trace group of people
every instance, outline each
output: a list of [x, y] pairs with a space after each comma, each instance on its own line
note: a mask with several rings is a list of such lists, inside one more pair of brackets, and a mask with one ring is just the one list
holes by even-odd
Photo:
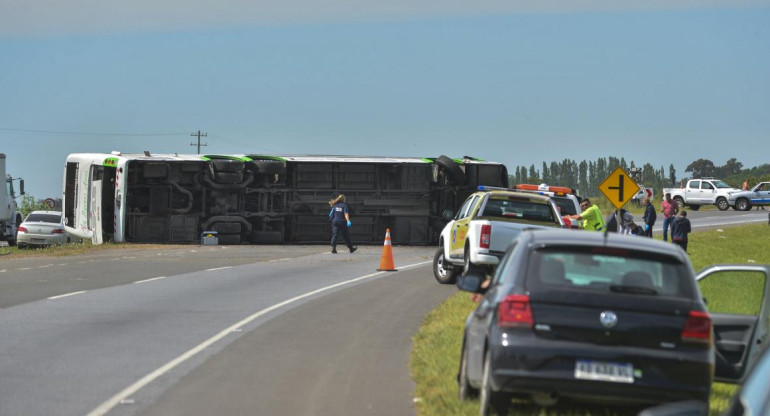
[[[652, 238], [653, 227], [657, 219], [657, 213], [649, 197], [645, 197], [642, 202], [645, 207], [643, 218], [644, 225], [637, 225], [632, 214], [624, 209], [614, 212], [605, 221], [599, 208], [591, 202], [589, 198], [583, 198], [580, 205], [582, 213], [562, 216], [566, 220], [580, 220], [583, 229], [589, 230], [615, 232], [623, 234], [641, 235]], [[668, 233], [670, 228], [672, 242], [678, 245], [687, 251], [688, 235], [691, 231], [691, 225], [686, 211], [680, 210], [677, 202], [671, 199], [671, 193], [666, 193], [660, 210], [663, 215], [663, 241], [668, 241]], [[349, 209], [345, 201], [345, 195], [341, 194], [329, 201], [331, 208], [329, 215], [332, 230], [331, 243], [331, 253], [337, 253], [336, 248], [340, 232], [351, 254], [358, 249], [352, 244], [348, 228], [352, 225], [350, 219]]]
[[[637, 225], [632, 214], [624, 209], [613, 212], [605, 221], [600, 210], [586, 197], [581, 202], [581, 213], [563, 216], [569, 220], [580, 220], [583, 228], [589, 230], [616, 232], [623, 234], [641, 235], [651, 238], [654, 225], [657, 219], [657, 212], [648, 196], [642, 200], [645, 207], [643, 218], [644, 225]], [[663, 240], [668, 242], [668, 233], [670, 228], [672, 242], [687, 250], [688, 235], [691, 231], [691, 225], [685, 210], [679, 210], [678, 204], [671, 199], [671, 194], [667, 193], [661, 204], [661, 211], [663, 215]]]

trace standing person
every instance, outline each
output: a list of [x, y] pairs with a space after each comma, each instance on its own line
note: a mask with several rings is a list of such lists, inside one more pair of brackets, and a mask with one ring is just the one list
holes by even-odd
[[687, 212], [683, 210], [679, 214], [673, 221], [671, 225], [671, 231], [672, 241], [676, 244], [680, 246], [686, 253], [688, 242], [688, 235], [691, 231], [691, 225], [689, 219], [687, 219]]
[[601, 212], [598, 207], [592, 204], [589, 198], [584, 198], [580, 204], [582, 210], [581, 214], [568, 215], [563, 217], [571, 220], [578, 219], [582, 221], [581, 224], [584, 229], [588, 230], [603, 231], [605, 226], [605, 224]]
[[748, 181], [746, 180], [745, 179], [742, 185], [742, 190], [744, 191], [748, 190]]
[[668, 241], [668, 229], [671, 223], [674, 219], [676, 215], [679, 210], [678, 203], [672, 200], [670, 193], [666, 193], [664, 199], [661, 204], [661, 211], [664, 217], [663, 224], [663, 241]]
[[644, 235], [648, 237], [652, 238], [653, 227], [657, 216], [656, 211], [653, 205], [650, 200], [650, 196], [646, 196], [643, 200], [645, 206], [645, 210], [643, 218], [644, 224]]
[[339, 194], [336, 198], [331, 199], [329, 202], [331, 209], [329, 215], [332, 228], [331, 244], [332, 248], [331, 253], [337, 253], [336, 246], [340, 230], [350, 253], [352, 253], [357, 250], [357, 247], [352, 245], [348, 228], [352, 225], [350, 219], [348, 207], [345, 201], [345, 197], [343, 194]]
[[632, 234], [633, 230], [636, 227], [633, 221], [634, 219], [633, 215], [628, 211], [622, 208], [621, 209], [610, 214], [605, 221], [607, 231], [612, 232], [616, 232], [622, 234]]

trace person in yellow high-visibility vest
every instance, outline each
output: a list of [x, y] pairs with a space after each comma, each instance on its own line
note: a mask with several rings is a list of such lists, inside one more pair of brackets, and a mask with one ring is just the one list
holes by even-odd
[[584, 198], [580, 205], [582, 210], [581, 214], [568, 215], [563, 217], [571, 220], [580, 218], [582, 227], [587, 230], [603, 231], [605, 228], [604, 220], [601, 212], [598, 207], [592, 204], [589, 198]]

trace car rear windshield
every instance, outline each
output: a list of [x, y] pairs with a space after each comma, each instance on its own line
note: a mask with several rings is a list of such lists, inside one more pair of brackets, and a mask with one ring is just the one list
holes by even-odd
[[38, 214], [32, 213], [27, 217], [26, 222], [42, 222], [58, 224], [61, 222], [61, 216], [52, 214]]
[[527, 286], [540, 289], [557, 288], [579, 289], [591, 291], [628, 293], [641, 295], [685, 297], [690, 298], [694, 296], [693, 279], [687, 267], [675, 258], [648, 253], [602, 247], [584, 249], [560, 248], [545, 248], [532, 252], [527, 272]]
[[485, 217], [491, 217], [526, 220], [540, 222], [546, 222], [550, 224], [559, 223], [555, 217], [550, 205], [546, 202], [515, 197], [494, 196], [488, 199], [480, 216]]

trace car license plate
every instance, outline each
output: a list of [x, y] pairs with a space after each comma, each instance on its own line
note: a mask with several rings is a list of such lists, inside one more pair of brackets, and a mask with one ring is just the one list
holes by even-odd
[[634, 375], [633, 365], [629, 363], [618, 363], [597, 361], [585, 360], [577, 360], [575, 367], [574, 378], [579, 379], [625, 383], [634, 383]]
[[41, 243], [46, 241], [45, 239], [37, 238], [32, 238], [32, 241], [35, 242], [41, 242]]

